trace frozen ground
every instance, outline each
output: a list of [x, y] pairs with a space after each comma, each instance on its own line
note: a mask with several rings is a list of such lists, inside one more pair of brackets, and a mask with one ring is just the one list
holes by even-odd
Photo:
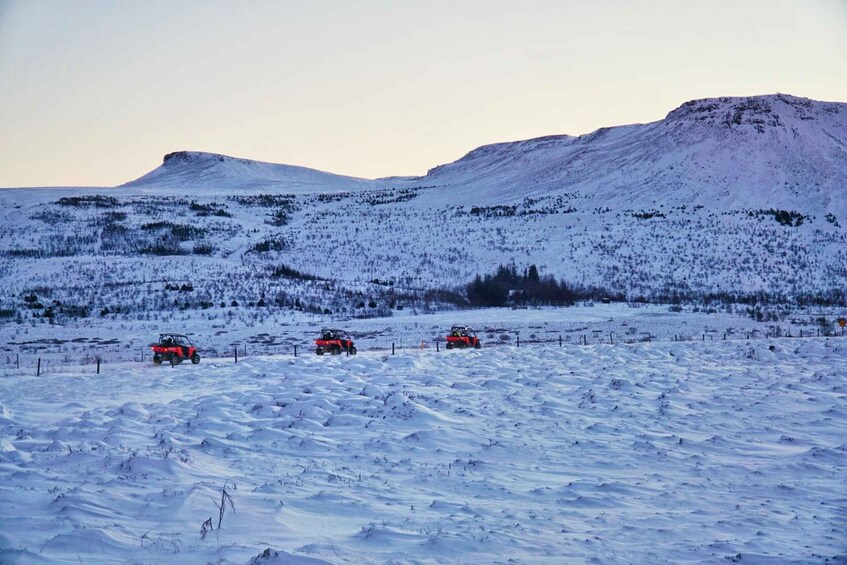
[[[45, 374], [7, 373], [0, 381], [0, 563], [247, 563], [259, 555], [258, 563], [420, 563], [705, 562], [802, 563], [847, 561], [847, 382], [847, 338], [832, 338], [732, 340], [487, 348], [477, 351], [364, 351], [355, 357], [255, 356], [240, 360], [208, 358], [196, 366], [160, 367], [134, 362], [113, 363], [99, 376], [86, 367]], [[224, 488], [233, 501], [219, 518]], [[544, 324], [540, 313], [525, 324]], [[200, 536], [206, 520], [215, 528]]]

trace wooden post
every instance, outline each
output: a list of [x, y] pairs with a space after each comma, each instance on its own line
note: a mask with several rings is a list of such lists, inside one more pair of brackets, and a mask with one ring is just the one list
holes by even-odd
[[294, 348], [294, 356], [297, 357], [297, 346], [295, 343]]
[[518, 348], [520, 347], [520, 337], [518, 334], [517, 337], [516, 343]]
[[16, 369], [18, 369], [20, 368], [19, 361], [19, 353], [16, 353]]
[[101, 358], [98, 356], [96, 359], [97, 368], [96, 369], [96, 374], [100, 374], [100, 368]]
[[613, 332], [610, 332], [610, 344], [613, 345], [614, 345], [613, 336]]
[[234, 349], [235, 364], [236, 363], [238, 362], [238, 357], [237, 344]]
[[560, 333], [558, 340], [559, 340], [559, 347], [562, 347], [562, 337]]
[[395, 344], [396, 343], [392, 342], [392, 355], [396, 354], [395, 353]]
[[439, 340], [436, 340], [436, 351], [439, 352]]
[[38, 358], [37, 363], [37, 376], [40, 376], [41, 368], [41, 358]]

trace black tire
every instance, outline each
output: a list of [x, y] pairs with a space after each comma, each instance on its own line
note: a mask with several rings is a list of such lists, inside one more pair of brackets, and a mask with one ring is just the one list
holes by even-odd
[[340, 355], [342, 350], [341, 349], [339, 346], [333, 346], [330, 351], [332, 355]]
[[191, 357], [191, 360], [192, 364], [196, 364], [195, 365], [200, 363], [200, 358], [199, 354], [195, 352]]
[[446, 349], [452, 349], [453, 347], [453, 346], [452, 342], [448, 342], [446, 345]]
[[474, 347], [476, 349], [481, 349], [481, 342], [477, 341]]
[[316, 350], [316, 354], [319, 355], [324, 355], [324, 351], [323, 348], [319, 347]]
[[349, 350], [349, 354], [351, 355], [355, 355], [357, 354], [357, 350], [355, 346], [351, 346]]
[[171, 355], [172, 363], [174, 366], [180, 364], [183, 360], [183, 358], [177, 355], [172, 353]]
[[162, 359], [160, 355], [158, 354], [154, 354], [153, 359], [153, 364], [156, 365], [161, 365], [162, 361]]

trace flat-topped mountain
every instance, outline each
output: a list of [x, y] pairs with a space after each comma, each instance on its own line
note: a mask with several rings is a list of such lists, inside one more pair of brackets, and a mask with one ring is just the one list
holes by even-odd
[[162, 165], [134, 181], [126, 183], [123, 187], [206, 189], [215, 191], [246, 190], [250, 189], [301, 193], [326, 192], [361, 189], [373, 186], [373, 181], [328, 173], [304, 167], [263, 162], [211, 153], [191, 151], [179, 151], [165, 155]]

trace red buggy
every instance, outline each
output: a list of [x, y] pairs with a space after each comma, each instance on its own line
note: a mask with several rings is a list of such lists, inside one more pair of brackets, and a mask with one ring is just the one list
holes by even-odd
[[351, 355], [355, 355], [357, 350], [351, 337], [346, 331], [338, 329], [322, 329], [320, 338], [315, 341], [317, 355], [322, 355], [327, 352], [334, 355], [340, 354], [344, 351]]
[[453, 326], [450, 333], [446, 338], [447, 342], [446, 347], [447, 349], [458, 348], [465, 348], [472, 347], [477, 349], [481, 348], [481, 344], [474, 330], [466, 326]]
[[164, 333], [159, 335], [159, 341], [150, 345], [153, 352], [153, 364], [160, 365], [163, 361], [170, 362], [172, 366], [181, 363], [183, 360], [190, 359], [193, 364], [198, 364], [201, 360], [196, 348], [188, 337], [182, 334]]

